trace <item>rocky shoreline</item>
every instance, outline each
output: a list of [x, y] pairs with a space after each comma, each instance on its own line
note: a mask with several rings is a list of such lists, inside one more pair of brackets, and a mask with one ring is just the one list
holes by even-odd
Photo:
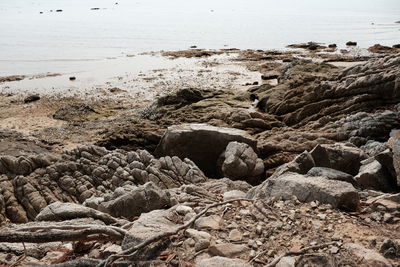
[[[292, 51], [235, 50], [214, 52], [195, 49], [164, 54], [169, 57], [210, 57], [224, 53], [237, 53], [236, 60], [251, 70], [261, 72], [260, 81], [249, 81], [238, 89], [179, 88], [160, 96], [152, 103], [137, 104], [136, 100], [125, 97], [124, 102], [110, 99], [87, 100], [76, 98], [60, 99], [42, 96], [25, 102], [26, 96], [0, 95], [1, 120], [37, 112], [40, 127], [32, 128], [28, 121], [18, 129], [0, 127], [0, 266], [133, 266], [399, 266], [400, 252], [400, 60], [398, 48], [387, 49], [378, 46], [367, 56], [349, 53], [332, 53], [333, 46], [325, 47], [310, 43]], [[340, 61], [353, 63], [346, 68], [333, 64]]]

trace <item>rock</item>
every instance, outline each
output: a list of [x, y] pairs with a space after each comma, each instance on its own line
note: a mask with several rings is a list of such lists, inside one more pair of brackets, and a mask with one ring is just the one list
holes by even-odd
[[202, 217], [196, 220], [194, 224], [197, 229], [211, 228], [212, 229], [216, 230], [220, 229], [222, 221], [222, 218], [218, 215], [210, 215], [212, 216]]
[[127, 249], [140, 243], [149, 238], [164, 232], [168, 232], [173, 231], [179, 226], [173, 222], [174, 214], [173, 210], [155, 210], [148, 213], [144, 213], [135, 221], [132, 224], [129, 231], [130, 235], [123, 240], [122, 247], [123, 250]]
[[175, 210], [179, 215], [184, 216], [189, 213], [193, 212], [193, 209], [191, 207], [182, 205], [177, 205], [179, 206], [176, 206]]
[[262, 80], [266, 80], [277, 79], [281, 74], [281, 73], [274, 71], [270, 71], [272, 72], [268, 72], [262, 75], [261, 74], [261, 78]]
[[133, 189], [129, 192], [109, 201], [102, 202], [98, 207], [98, 210], [109, 214], [114, 217], [118, 217], [131, 218], [139, 215], [143, 213], [158, 209], [166, 208], [171, 206], [171, 202], [170, 197], [166, 192], [157, 187], [153, 182], [149, 182], [144, 185]]
[[223, 200], [226, 201], [234, 199], [244, 198], [246, 197], [246, 193], [242, 191], [237, 190], [233, 190], [231, 191], [225, 192], [223, 195]]
[[250, 146], [244, 143], [230, 142], [226, 148], [225, 152], [220, 156], [220, 160], [222, 163], [221, 169], [224, 176], [230, 178], [234, 180], [248, 180], [251, 184], [252, 177], [257, 177], [262, 175], [264, 171], [264, 165], [262, 160], [261, 160]]
[[270, 178], [275, 178], [280, 176], [288, 172], [294, 172], [302, 174], [306, 174], [309, 170], [315, 166], [316, 164], [312, 155], [312, 154], [307, 151], [306, 151], [295, 157], [292, 161], [283, 165], [278, 168], [277, 169]]
[[397, 176], [397, 185], [400, 186], [400, 138], [397, 138], [397, 136], [393, 136], [395, 137], [392, 137], [393, 141], [392, 140], [391, 145], [393, 153], [393, 162], [394, 168], [396, 172]]
[[204, 239], [210, 241], [211, 241], [212, 237], [209, 233], [203, 231], [199, 231], [194, 229], [188, 229], [185, 231], [185, 235], [193, 239], [197, 242], [200, 240]]
[[38, 95], [32, 95], [30, 96], [29, 96], [24, 99], [24, 103], [28, 103], [37, 101], [41, 99], [42, 98]]
[[197, 242], [196, 242], [195, 246], [195, 250], [196, 252], [206, 249], [210, 246], [210, 241], [205, 239], [201, 239]]
[[212, 257], [207, 259], [203, 259], [199, 261], [199, 262], [195, 264], [195, 267], [251, 267], [252, 265], [245, 261], [240, 259], [230, 259], [225, 257], [215, 256], [217, 257]]
[[256, 149], [256, 141], [245, 132], [240, 130], [228, 128], [221, 128], [212, 126], [205, 124], [189, 124], [185, 125], [170, 126], [159, 143], [155, 153], [160, 156], [168, 155], [171, 156], [176, 156], [180, 158], [189, 158], [208, 176], [214, 177], [217, 173], [217, 168], [216, 163], [219, 157], [223, 152], [231, 141], [235, 141], [245, 143], [254, 149]]
[[382, 256], [378, 253], [372, 250], [364, 248], [364, 247], [358, 244], [352, 243], [347, 243], [343, 245], [345, 246], [344, 247], [347, 251], [355, 256], [357, 260], [359, 260], [358, 264], [367, 266], [386, 267], [390, 267], [392, 266], [388, 260], [387, 260]]
[[393, 212], [400, 210], [400, 193], [396, 193], [398, 194], [385, 194], [374, 197], [367, 200], [366, 203], [373, 206], [378, 207], [384, 208], [386, 211]]
[[350, 41], [346, 43], [346, 46], [357, 46], [357, 42]]
[[359, 203], [359, 197], [357, 192], [353, 186], [347, 182], [330, 180], [320, 177], [308, 177], [300, 174], [288, 172], [276, 178], [268, 179], [260, 185], [254, 188], [248, 192], [247, 197], [254, 198], [263, 198], [274, 197], [288, 200], [296, 196], [299, 201], [304, 202], [310, 202], [316, 200], [322, 203], [329, 204], [336, 208], [341, 208], [349, 210], [357, 210]]
[[362, 161], [362, 165], [358, 174], [354, 178], [359, 186], [364, 189], [372, 189], [379, 190], [385, 192], [389, 192], [394, 191], [396, 186], [396, 182], [392, 180], [390, 175], [383, 167], [378, 161], [373, 158], [371, 158], [364, 161]]
[[295, 258], [288, 256], [284, 257], [274, 266], [279, 267], [295, 267], [296, 260], [295, 259]]
[[379, 154], [389, 149], [388, 148], [384, 143], [370, 140], [363, 146], [360, 148], [363, 150], [371, 157], [374, 157]]
[[395, 258], [399, 255], [400, 257], [400, 240], [398, 241], [397, 242], [389, 239], [385, 239], [381, 245], [379, 249], [379, 252], [385, 256], [383, 257], [390, 258]]
[[249, 252], [250, 248], [244, 245], [239, 245], [228, 243], [221, 243], [223, 244], [218, 244], [210, 246], [208, 250], [212, 255], [225, 257], [232, 258], [239, 256], [245, 253]]
[[74, 76], [72, 76], [70, 77], [69, 78], [70, 81], [75, 81], [76, 79], [76, 77]]
[[53, 118], [55, 119], [67, 121], [82, 121], [87, 120], [90, 115], [93, 115], [99, 113], [97, 112], [96, 112], [94, 108], [84, 103], [70, 103], [60, 108], [53, 114]]
[[[366, 159], [365, 153], [360, 149], [350, 144], [337, 143], [332, 145], [320, 145], [326, 150], [330, 165], [331, 166], [321, 166], [324, 167], [329, 167], [355, 176], [358, 172], [361, 165], [362, 160]], [[312, 158], [315, 158], [314, 154]]]
[[236, 229], [232, 229], [234, 230], [230, 231], [229, 235], [229, 239], [232, 241], [236, 242], [237, 241], [241, 241], [243, 237], [242, 233], [238, 230]]
[[334, 180], [347, 182], [355, 185], [355, 181], [353, 176], [343, 172], [328, 168], [322, 167], [314, 167], [308, 171], [307, 176], [316, 176], [323, 177], [330, 180]]
[[56, 202], [49, 205], [42, 210], [36, 217], [35, 221], [62, 221], [74, 219], [79, 218], [94, 218], [102, 221], [107, 224], [112, 224], [117, 222], [117, 220], [109, 215], [93, 209], [76, 204], [72, 203], [66, 203]]
[[328, 47], [331, 48], [335, 48], [338, 46], [335, 44], [329, 44]]

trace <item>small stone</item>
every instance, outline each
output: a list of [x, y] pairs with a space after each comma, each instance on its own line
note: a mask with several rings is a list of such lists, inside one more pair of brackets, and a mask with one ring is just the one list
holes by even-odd
[[318, 215], [317, 213], [317, 217], [322, 220], [325, 220], [327, 216], [328, 215], [324, 214], [319, 213]]
[[182, 205], [178, 205], [175, 210], [179, 215], [184, 216], [189, 213], [193, 212], [193, 209], [191, 207]]
[[251, 214], [250, 213], [250, 211], [246, 209], [243, 209], [239, 211], [240, 214], [244, 216]]
[[196, 216], [196, 213], [192, 212], [191, 212], [187, 214], [186, 214], [184, 218], [185, 223], [186, 222], [190, 220], [195, 216]]
[[196, 243], [194, 239], [190, 238], [186, 239], [183, 243], [183, 247], [186, 248], [192, 247], [195, 246]]
[[243, 236], [241, 232], [239, 230], [235, 229], [233, 230], [229, 233], [229, 239], [232, 241], [238, 241], [242, 240]]
[[383, 221], [387, 223], [391, 222], [393, 218], [393, 216], [389, 213], [385, 213], [383, 217]]
[[40, 100], [42, 98], [38, 95], [33, 95], [29, 96], [24, 99], [24, 103], [28, 103]]
[[213, 245], [208, 248], [209, 252], [213, 255], [226, 257], [231, 258], [235, 257], [248, 252], [249, 250], [248, 246], [243, 245], [239, 245], [228, 243], [223, 243], [221, 244]]
[[193, 238], [197, 243], [200, 240], [204, 239], [210, 241], [212, 237], [211, 236], [209, 233], [203, 231], [199, 231], [194, 229], [188, 229], [185, 231], [185, 235], [188, 237]]
[[76, 79], [76, 77], [74, 76], [72, 76], [70, 77], [69, 78], [70, 81], [75, 81]]
[[319, 203], [317, 202], [319, 201], [311, 201], [310, 204], [311, 207], [315, 209], [316, 208], [317, 208]]
[[335, 246], [334, 246], [332, 247], [331, 247], [329, 251], [330, 251], [331, 254], [337, 254], [339, 252], [339, 248]]
[[257, 225], [256, 228], [256, 234], [261, 235], [263, 231], [263, 227], [261, 225]]
[[195, 250], [196, 252], [206, 249], [210, 246], [210, 241], [205, 239], [201, 239], [197, 241], [195, 245]]
[[216, 230], [220, 229], [222, 221], [222, 219], [220, 216], [216, 215], [212, 215], [210, 216], [201, 218], [195, 221], [195, 225], [197, 229], [210, 228]]

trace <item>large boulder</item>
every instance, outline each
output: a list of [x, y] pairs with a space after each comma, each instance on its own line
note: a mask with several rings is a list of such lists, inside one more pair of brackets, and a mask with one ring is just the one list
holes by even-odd
[[256, 178], [262, 175], [264, 171], [264, 164], [262, 160], [257, 155], [252, 148], [248, 145], [244, 143], [239, 143], [235, 141], [229, 143], [224, 153], [222, 154], [220, 159], [222, 163], [221, 169], [224, 176], [230, 178], [234, 180], [238, 180], [243, 179], [251, 182], [252, 178]]
[[130, 235], [126, 236], [122, 244], [122, 248], [126, 249], [136, 245], [142, 242], [147, 239], [164, 232], [168, 232], [176, 230], [179, 225], [174, 222], [174, 218], [177, 216], [174, 210], [171, 209], [167, 210], [155, 210], [148, 213], [143, 213], [137, 220], [133, 222], [131, 227], [129, 231]]
[[362, 165], [358, 174], [354, 178], [359, 186], [364, 189], [372, 189], [379, 190], [384, 192], [388, 192], [395, 191], [396, 183], [392, 178], [390, 174], [378, 161], [373, 158], [369, 158], [369, 159], [362, 161]]
[[[143, 213], [151, 211], [156, 209], [160, 209], [171, 206], [171, 200], [169, 195], [166, 191], [162, 190], [153, 183], [149, 182], [142, 186], [136, 187], [132, 189], [124, 191], [123, 189], [121, 195], [115, 194], [111, 200], [101, 202], [96, 209], [109, 214], [115, 217], [119, 217], [130, 218], [137, 216]], [[118, 191], [116, 190], [114, 193]]]
[[208, 176], [215, 177], [217, 174], [217, 165], [216, 163], [219, 157], [224, 151], [230, 142], [235, 141], [247, 144], [255, 150], [257, 146], [257, 141], [250, 136], [244, 131], [231, 128], [222, 128], [204, 124], [186, 124], [184, 125], [178, 125], [169, 127], [159, 144], [155, 152], [159, 156], [176, 156], [180, 158], [189, 158]]
[[337, 144], [332, 144], [317, 146], [310, 152], [315, 162], [317, 167], [325, 167], [330, 168], [344, 172], [352, 175], [356, 175], [359, 171], [361, 165], [361, 161], [367, 158], [367, 157], [364, 151], [351, 144], [347, 143], [335, 143]]
[[274, 197], [286, 200], [292, 199], [294, 195], [300, 202], [309, 202], [317, 200], [322, 203], [330, 204], [334, 207], [349, 210], [357, 210], [359, 203], [359, 196], [356, 190], [350, 183], [339, 181], [329, 180], [323, 177], [308, 177], [300, 174], [288, 172], [278, 177], [279, 178], [268, 179], [260, 185], [252, 189], [248, 192], [247, 196], [251, 198], [263, 198]]

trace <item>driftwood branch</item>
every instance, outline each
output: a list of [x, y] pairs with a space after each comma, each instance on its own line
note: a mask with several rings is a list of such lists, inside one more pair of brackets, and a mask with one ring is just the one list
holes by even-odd
[[328, 246], [336, 244], [336, 242], [328, 242], [330, 243], [326, 243], [318, 245], [306, 247], [302, 249], [299, 251], [289, 251], [280, 256], [276, 258], [270, 263], [265, 266], [267, 267], [273, 267], [284, 257], [288, 256], [301, 255], [307, 253], [308, 251], [323, 248], [328, 247]]
[[125, 235], [120, 232], [108, 227], [100, 227], [96, 226], [96, 227], [87, 228], [79, 230], [74, 231], [68, 230], [64, 230], [52, 229], [48, 227], [41, 227], [40, 232], [18, 231], [2, 231], [0, 234], [0, 242], [21, 243], [21, 242], [32, 243], [43, 243], [61, 241], [119, 241], [123, 239]]
[[208, 206], [190, 220], [184, 224], [176, 228], [174, 231], [164, 232], [149, 238], [137, 245], [125, 250], [118, 254], [109, 256], [106, 260], [99, 264], [98, 267], [105, 267], [110, 265], [111, 263], [120, 258], [129, 258], [135, 255], [136, 252], [153, 243], [171, 236], [178, 234], [180, 231], [190, 227], [195, 221], [207, 213], [207, 211], [213, 208], [224, 205], [230, 203], [240, 201], [254, 202], [254, 199], [239, 198], [241, 199], [234, 199], [226, 201], [213, 204]]

